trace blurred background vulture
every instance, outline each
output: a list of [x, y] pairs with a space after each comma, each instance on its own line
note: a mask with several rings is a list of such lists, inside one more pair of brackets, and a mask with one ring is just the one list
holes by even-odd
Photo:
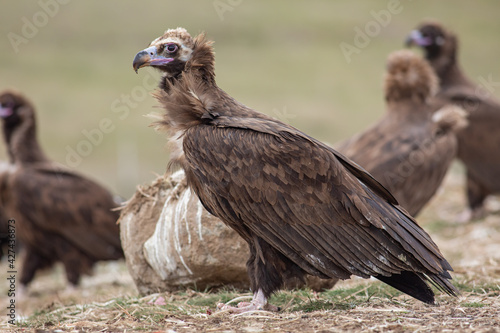
[[455, 103], [468, 111], [469, 126], [458, 133], [459, 146], [458, 151], [458, 158], [464, 163], [467, 170], [467, 196], [469, 208], [462, 215], [461, 220], [465, 221], [482, 217], [484, 213], [483, 202], [488, 195], [500, 193], [500, 101], [492, 97], [490, 87], [476, 85], [464, 74], [458, 62], [458, 39], [456, 35], [436, 22], [424, 22], [416, 30], [412, 31], [407, 40], [407, 45], [416, 45], [424, 49], [425, 57], [437, 74], [440, 80], [440, 90], [438, 94], [436, 103], [440, 104]]
[[0, 181], [0, 199], [7, 216], [16, 220], [16, 235], [26, 251], [19, 280], [22, 286], [27, 285], [33, 278], [37, 270], [50, 266], [59, 261], [64, 265], [68, 281], [73, 285], [77, 285], [81, 274], [88, 273], [95, 262], [101, 260], [113, 260], [121, 258], [123, 254], [120, 244], [119, 230], [116, 224], [119, 213], [113, 210], [116, 206], [110, 193], [104, 188], [92, 181], [57, 165], [46, 157], [39, 145], [36, 136], [35, 109], [29, 101], [17, 92], [5, 91], [0, 94], [0, 115], [3, 125], [3, 136], [7, 147], [10, 160], [10, 168], [2, 173]]
[[407, 209], [412, 216], [416, 216], [423, 207], [432, 197], [440, 185], [456, 153], [457, 143], [455, 132], [466, 125], [465, 111], [453, 106], [444, 107], [433, 115], [435, 110], [429, 105], [430, 98], [436, 93], [438, 81], [432, 69], [425, 60], [407, 50], [393, 52], [388, 58], [385, 82], [385, 98], [387, 105], [387, 112], [382, 119], [367, 129], [342, 143], [337, 147], [339, 151], [363, 167], [394, 195], [400, 205]]
[[209, 212], [218, 217], [245, 239], [251, 249], [247, 267], [254, 297], [251, 303], [240, 303], [237, 308], [221, 306], [229, 311], [240, 312], [263, 308], [276, 309], [266, 302], [271, 294], [282, 287], [284, 281], [290, 277], [302, 278], [307, 274], [325, 278], [349, 279], [353, 274], [366, 278], [372, 276], [426, 303], [434, 303], [434, 294], [428, 282], [449, 294], [456, 295], [456, 290], [449, 280], [452, 269], [428, 234], [397, 203], [391, 194], [365, 171], [339, 153], [315, 139], [284, 123], [248, 108], [232, 98], [216, 85], [214, 70], [214, 54], [211, 43], [202, 34], [193, 39], [183, 28], [167, 31], [134, 57], [133, 66], [136, 71], [143, 66], [153, 66], [164, 73], [156, 96], [165, 111], [164, 120], [159, 122], [170, 134], [171, 163], [179, 165], [184, 169], [189, 184]]

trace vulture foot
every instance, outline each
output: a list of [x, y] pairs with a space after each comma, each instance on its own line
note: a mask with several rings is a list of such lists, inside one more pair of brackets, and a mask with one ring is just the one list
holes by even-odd
[[472, 221], [481, 219], [485, 217], [487, 215], [485, 210], [483, 206], [478, 208], [472, 209], [468, 208], [458, 215], [456, 219], [458, 223], [467, 223]]
[[223, 303], [217, 303], [217, 309], [223, 311], [227, 311], [235, 314], [253, 311], [266, 311], [277, 312], [280, 310], [279, 307], [269, 304], [263, 305], [257, 302], [242, 302], [238, 303], [236, 307]]
[[267, 303], [267, 299], [260, 289], [256, 294], [255, 293], [251, 302], [239, 302], [236, 307], [228, 305], [231, 303], [238, 300], [247, 297], [239, 297], [230, 301], [226, 303], [217, 303], [217, 309], [223, 311], [227, 311], [230, 313], [241, 313], [253, 311], [269, 311], [276, 312], [280, 310], [279, 307]]

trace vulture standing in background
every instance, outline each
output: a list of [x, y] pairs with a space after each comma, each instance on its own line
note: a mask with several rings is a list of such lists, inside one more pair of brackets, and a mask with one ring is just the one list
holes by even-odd
[[482, 217], [484, 213], [483, 203], [487, 195], [500, 193], [500, 101], [492, 97], [490, 91], [491, 87], [481, 87], [475, 84], [464, 75], [457, 61], [458, 43], [457, 37], [438, 23], [422, 23], [417, 30], [412, 31], [407, 40], [407, 44], [420, 46], [424, 51], [425, 57], [437, 74], [440, 80], [440, 89], [435, 102], [440, 105], [451, 103], [457, 104], [468, 111], [469, 126], [458, 133], [458, 158], [464, 163], [467, 170], [467, 196], [469, 209], [464, 212], [461, 219], [465, 221]]
[[446, 106], [435, 113], [428, 102], [437, 90], [438, 81], [432, 69], [425, 60], [409, 51], [405, 50], [392, 53], [388, 58], [385, 82], [385, 98], [387, 105], [387, 112], [383, 118], [366, 130], [339, 145], [338, 150], [364, 168], [394, 195], [397, 200], [412, 216], [416, 216], [423, 207], [434, 195], [441, 183], [457, 151], [457, 141], [455, 132], [466, 125], [465, 112], [456, 106]]
[[308, 274], [324, 278], [349, 279], [353, 274], [366, 278], [372, 276], [426, 303], [434, 303], [434, 294], [427, 281], [450, 295], [456, 295], [457, 291], [449, 280], [451, 267], [429, 236], [397, 202], [389, 192], [364, 170], [328, 146], [284, 123], [248, 108], [231, 97], [216, 85], [214, 70], [215, 57], [211, 42], [202, 34], [193, 39], [183, 28], [167, 31], [134, 57], [133, 66], [135, 70], [145, 66], [153, 66], [163, 72], [157, 98], [165, 110], [164, 120], [159, 122], [170, 134], [171, 162], [184, 168], [189, 184], [209, 212], [218, 217], [247, 241], [251, 252], [247, 265], [254, 298], [251, 303], [240, 303], [237, 307], [219, 306], [233, 312], [240, 312], [263, 308], [277, 310], [266, 301], [290, 277], [302, 279]]
[[8, 217], [16, 219], [16, 237], [21, 241], [26, 252], [19, 281], [25, 287], [33, 278], [37, 270], [50, 266], [59, 261], [64, 265], [68, 281], [74, 286], [78, 284], [81, 274], [88, 273], [95, 262], [101, 260], [115, 260], [123, 257], [119, 235], [119, 229], [116, 223], [119, 213], [113, 210], [116, 206], [112, 196], [107, 190], [94, 182], [73, 172], [60, 167], [46, 157], [36, 139], [35, 109], [28, 100], [16, 92], [7, 91], [0, 94], [0, 114], [3, 124], [3, 133], [11, 164], [10, 170], [0, 176], [0, 201]]

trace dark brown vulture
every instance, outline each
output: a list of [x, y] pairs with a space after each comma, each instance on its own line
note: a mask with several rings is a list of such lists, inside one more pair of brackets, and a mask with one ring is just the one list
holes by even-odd
[[420, 25], [416, 30], [412, 31], [407, 40], [407, 44], [420, 46], [424, 51], [425, 57], [436, 72], [440, 80], [440, 90], [437, 96], [436, 103], [441, 105], [451, 102], [460, 106], [469, 112], [469, 126], [458, 133], [458, 158], [465, 164], [467, 171], [467, 195], [469, 209], [463, 213], [462, 219], [466, 220], [478, 218], [484, 215], [483, 203], [486, 197], [491, 194], [500, 194], [500, 101], [492, 97], [488, 87], [481, 87], [473, 83], [463, 72], [458, 63], [458, 41], [456, 35], [448, 30], [438, 23], [432, 22], [427, 22]]
[[165, 111], [164, 120], [159, 123], [170, 133], [171, 163], [180, 165], [185, 171], [188, 183], [200, 199], [206, 209], [236, 231], [248, 242], [251, 253], [247, 265], [254, 297], [250, 304], [240, 303], [238, 308], [223, 307], [230, 311], [239, 312], [262, 308], [276, 309], [267, 303], [268, 297], [282, 286], [284, 281], [291, 277], [302, 279], [307, 274], [325, 278], [349, 279], [353, 274], [366, 278], [372, 276], [426, 303], [434, 303], [434, 293], [426, 282], [431, 283], [451, 295], [458, 293], [449, 280], [451, 267], [427, 233], [400, 207], [389, 192], [361, 168], [328, 146], [290, 126], [249, 108], [232, 98], [216, 85], [214, 70], [214, 54], [211, 42], [202, 34], [193, 39], [183, 28], [177, 28], [154, 40], [150, 46], [136, 55], [133, 64], [135, 70], [145, 66], [153, 66], [164, 73], [157, 96]]
[[9, 170], [3, 173], [0, 179], [0, 200], [8, 218], [16, 219], [16, 237], [21, 241], [26, 252], [19, 281], [25, 287], [33, 278], [37, 270], [51, 266], [56, 262], [60, 262], [64, 265], [68, 281], [73, 285], [77, 285], [81, 274], [88, 272], [97, 260], [115, 260], [123, 257], [119, 235], [119, 229], [116, 223], [119, 213], [113, 210], [116, 206], [112, 196], [108, 191], [93, 181], [57, 165], [46, 157], [36, 139], [35, 109], [29, 101], [17, 92], [6, 91], [0, 94], [0, 114], [3, 124], [3, 132], [11, 164]]
[[432, 69], [425, 60], [409, 51], [405, 50], [392, 53], [388, 58], [385, 82], [385, 98], [387, 105], [387, 113], [374, 125], [337, 146], [338, 150], [364, 168], [395, 196], [401, 206], [405, 208], [412, 216], [416, 216], [423, 207], [434, 195], [441, 183], [457, 151], [457, 141], [455, 132], [466, 125], [465, 112], [455, 106], [445, 106], [434, 114], [434, 110], [428, 102], [437, 90], [437, 79]]

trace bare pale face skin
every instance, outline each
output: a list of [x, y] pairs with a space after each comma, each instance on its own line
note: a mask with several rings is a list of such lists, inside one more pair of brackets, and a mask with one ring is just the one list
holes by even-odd
[[164, 35], [155, 39], [151, 42], [149, 47], [137, 53], [133, 62], [133, 67], [136, 72], [143, 67], [149, 66], [154, 67], [160, 70], [170, 77], [177, 76], [184, 68], [185, 64], [191, 57], [193, 50], [193, 42], [191, 37], [184, 28], [178, 28], [166, 31]]

